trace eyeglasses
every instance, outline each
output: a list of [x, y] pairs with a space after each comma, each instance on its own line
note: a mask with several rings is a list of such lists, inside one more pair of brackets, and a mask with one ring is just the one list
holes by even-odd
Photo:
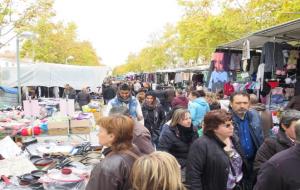
[[233, 126], [233, 122], [232, 121], [228, 121], [224, 123], [224, 127], [227, 128], [231, 128], [229, 127]]

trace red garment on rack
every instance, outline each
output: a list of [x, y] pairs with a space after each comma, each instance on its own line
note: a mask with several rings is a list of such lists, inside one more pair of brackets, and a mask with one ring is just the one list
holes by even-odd
[[228, 82], [224, 84], [224, 93], [226, 96], [230, 96], [233, 92], [234, 94], [234, 86], [229, 82]]
[[279, 82], [277, 81], [268, 81], [269, 86], [270, 84], [271, 89], [273, 89], [279, 86]]

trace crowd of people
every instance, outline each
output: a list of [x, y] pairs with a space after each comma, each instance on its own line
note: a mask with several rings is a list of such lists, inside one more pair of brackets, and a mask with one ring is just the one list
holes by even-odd
[[183, 190], [187, 189], [196, 190], [265, 190], [269, 189], [276, 190], [296, 190], [300, 188], [300, 109], [291, 109], [294, 102], [282, 112], [278, 133], [273, 128], [272, 114], [267, 110], [265, 105], [260, 103], [256, 95], [243, 92], [235, 92], [226, 100], [222, 91], [215, 93], [207, 92], [202, 89], [179, 89], [158, 87], [155, 91], [151, 89], [151, 85], [135, 81], [133, 84], [122, 83], [117, 86], [108, 83], [103, 90], [103, 97], [106, 104], [106, 109], [103, 113], [104, 117], [99, 120], [99, 142], [105, 147], [103, 151], [105, 157], [93, 170], [87, 186], [87, 190], [103, 189], [108, 190]]

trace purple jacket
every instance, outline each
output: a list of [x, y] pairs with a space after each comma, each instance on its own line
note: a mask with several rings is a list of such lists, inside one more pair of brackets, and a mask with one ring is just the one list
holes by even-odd
[[171, 103], [172, 107], [173, 108], [177, 106], [180, 106], [184, 108], [188, 108], [188, 104], [189, 100], [188, 101], [187, 97], [183, 96], [177, 96], [179, 97], [175, 97]]

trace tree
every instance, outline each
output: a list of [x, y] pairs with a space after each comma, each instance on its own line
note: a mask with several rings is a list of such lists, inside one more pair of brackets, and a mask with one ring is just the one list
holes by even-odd
[[[179, 4], [185, 8], [185, 14], [179, 22], [177, 26], [178, 27], [180, 44], [183, 48], [181, 54], [185, 60], [194, 59], [202, 55], [209, 62], [211, 54], [218, 45], [234, 40], [255, 31], [291, 20], [295, 19], [300, 17], [300, 14], [292, 14], [300, 11], [300, 0], [249, 0], [242, 4], [239, 0], [178, 0]], [[214, 12], [218, 3], [220, 12], [218, 13]]]
[[48, 18], [43, 18], [36, 25], [31, 27], [31, 31], [38, 35], [35, 40], [27, 40], [22, 47], [21, 56], [24, 57], [33, 57], [34, 60], [55, 63], [59, 63], [64, 64], [69, 56], [73, 56], [75, 59], [68, 61], [69, 64], [84, 65], [99, 65], [99, 60], [96, 53], [89, 41], [78, 41], [76, 31], [77, 27], [76, 27], [75, 23], [68, 23], [66, 26], [61, 22], [56, 23], [50, 22]]
[[54, 1], [52, 0], [33, 0], [35, 1], [29, 0], [0, 0], [0, 49], [5, 45], [11, 41], [16, 35], [18, 33], [27, 29], [27, 27], [35, 23], [40, 18], [45, 17], [49, 17], [55, 15], [55, 14], [52, 8]]
[[199, 58], [203, 59], [206, 63], [210, 61], [211, 55], [215, 50], [218, 45], [229, 42], [258, 30], [295, 19], [300, 18], [300, 0], [178, 0], [178, 4], [184, 8], [185, 12], [181, 19], [177, 24], [176, 27], [170, 26], [165, 27], [163, 35], [155, 40], [152, 39], [150, 45], [143, 49], [135, 56], [133, 60], [127, 62], [114, 71], [124, 73], [132, 71], [150, 71], [154, 68], [159, 68], [173, 64], [177, 65], [179, 61], [175, 61], [182, 58], [185, 63], [191, 60], [197, 61]]

